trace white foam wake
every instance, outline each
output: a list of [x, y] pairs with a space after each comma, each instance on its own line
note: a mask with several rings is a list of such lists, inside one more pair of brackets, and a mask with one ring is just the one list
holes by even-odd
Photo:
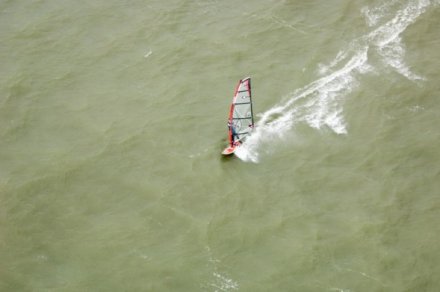
[[[358, 86], [358, 77], [365, 73], [378, 70], [373, 65], [368, 63], [368, 52], [373, 51], [380, 57], [382, 64], [393, 69], [398, 73], [413, 81], [419, 80], [424, 78], [410, 71], [410, 67], [404, 63], [405, 47], [400, 36], [410, 24], [414, 23], [419, 16], [425, 12], [432, 3], [428, 0], [410, 1], [405, 6], [390, 16], [390, 10], [399, 4], [399, 1], [390, 1], [378, 7], [372, 8], [364, 7], [361, 11], [365, 17], [368, 25], [374, 27], [372, 31], [354, 40], [344, 49], [339, 52], [333, 61], [326, 65], [319, 64], [319, 71], [322, 77], [300, 89], [288, 94], [284, 102], [279, 104], [260, 114], [260, 119], [256, 125], [256, 130], [236, 152], [237, 156], [246, 161], [258, 162], [261, 146], [286, 135], [295, 124], [303, 122], [314, 128], [319, 129], [326, 127], [338, 134], [347, 134], [347, 127], [343, 117], [342, 101], [347, 94]], [[377, 23], [386, 18], [392, 18], [382, 24]], [[434, 1], [434, 5], [439, 3]]]

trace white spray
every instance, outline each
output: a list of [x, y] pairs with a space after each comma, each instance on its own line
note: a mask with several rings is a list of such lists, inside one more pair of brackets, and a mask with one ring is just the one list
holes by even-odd
[[[411, 0], [405, 7], [397, 11], [392, 19], [374, 29], [369, 33], [353, 41], [344, 49], [339, 52], [335, 58], [328, 66], [320, 65], [319, 72], [324, 76], [300, 89], [288, 94], [285, 102], [277, 105], [260, 114], [260, 119], [256, 125], [256, 130], [236, 152], [237, 156], [246, 161], [258, 162], [261, 146], [285, 135], [297, 123], [303, 122], [314, 128], [319, 129], [325, 126], [338, 134], [347, 134], [347, 127], [343, 117], [343, 109], [341, 105], [341, 100], [358, 85], [357, 77], [361, 75], [375, 70], [373, 66], [368, 63], [368, 50], [374, 50], [381, 58], [382, 62], [410, 80], [416, 81], [424, 78], [410, 71], [409, 67], [404, 63], [405, 48], [401, 41], [400, 34], [422, 14], [426, 11], [431, 4], [430, 0], [421, 0], [417, 1]], [[383, 5], [372, 9], [365, 7], [361, 10], [369, 26], [373, 27], [383, 18], [398, 1], [390, 1]]]

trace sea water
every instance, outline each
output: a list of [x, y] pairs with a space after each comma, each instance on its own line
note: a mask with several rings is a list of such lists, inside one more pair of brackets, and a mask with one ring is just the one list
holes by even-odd
[[[440, 227], [440, 114], [440, 4], [439, 0], [297, 1], [181, 1], [72, 1], [34, 0], [0, 2], [0, 291], [438, 291], [440, 287]], [[228, 106], [238, 79], [251, 76], [256, 128], [234, 157], [226, 159], [219, 154], [226, 144]]]

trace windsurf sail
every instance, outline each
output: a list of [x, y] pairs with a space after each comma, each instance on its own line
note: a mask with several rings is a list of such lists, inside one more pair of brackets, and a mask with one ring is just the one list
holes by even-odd
[[237, 142], [241, 141], [249, 135], [253, 128], [254, 124], [252, 104], [251, 89], [251, 80], [249, 77], [242, 80], [240, 80], [235, 90], [234, 96], [230, 108], [228, 123], [229, 128], [228, 135], [229, 142], [231, 146]]

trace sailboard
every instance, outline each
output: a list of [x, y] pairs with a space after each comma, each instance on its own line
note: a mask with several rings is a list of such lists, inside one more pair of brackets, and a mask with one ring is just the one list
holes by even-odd
[[232, 155], [235, 151], [252, 131], [254, 126], [251, 89], [251, 80], [249, 77], [239, 81], [236, 87], [230, 108], [228, 120], [228, 139], [229, 145], [222, 152], [223, 155]]

